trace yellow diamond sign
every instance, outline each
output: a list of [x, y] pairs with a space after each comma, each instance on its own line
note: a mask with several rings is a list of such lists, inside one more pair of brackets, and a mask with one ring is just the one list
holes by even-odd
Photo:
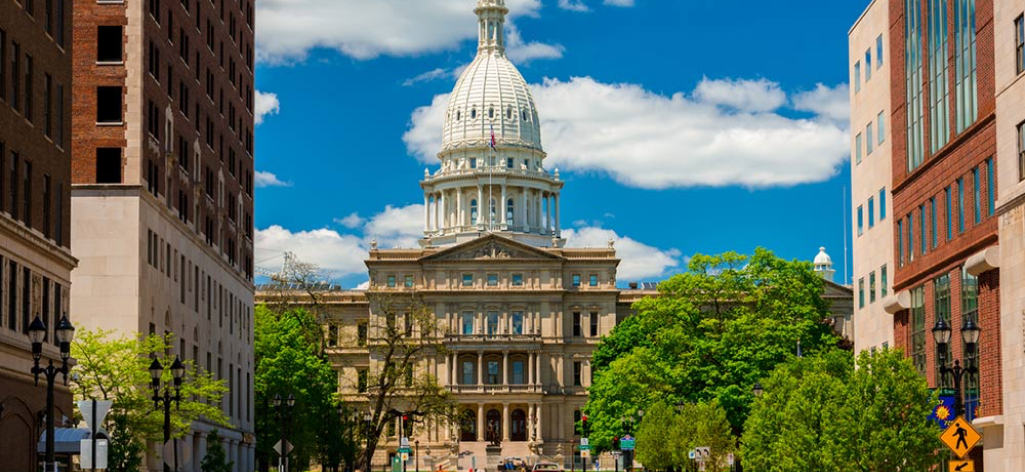
[[940, 436], [941, 441], [959, 458], [963, 458], [978, 442], [982, 438], [980, 433], [972, 426], [970, 422], [966, 421], [962, 415], [956, 418]]

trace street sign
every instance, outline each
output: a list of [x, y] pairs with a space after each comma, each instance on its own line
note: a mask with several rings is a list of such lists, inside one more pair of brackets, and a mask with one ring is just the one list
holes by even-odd
[[589, 459], [590, 457], [590, 449], [581, 449], [581, 458], [585, 459]]
[[588, 446], [589, 444], [589, 438], [581, 438], [580, 442], [581, 446]]
[[409, 447], [407, 446], [402, 447], [398, 448], [398, 452], [404, 454], [408, 454], [412, 452], [410, 447], [409, 449]]
[[184, 447], [184, 444], [179, 444], [177, 448], [174, 446], [177, 440], [173, 438], [164, 443], [162, 450], [162, 459], [173, 471], [175, 463], [175, 458], [177, 455], [177, 463], [179, 468], [191, 460], [191, 448]]
[[405, 462], [409, 460], [409, 453], [407, 452], [402, 452], [401, 455], [401, 459], [404, 463]]
[[589, 451], [591, 448], [591, 446], [582, 444], [582, 445], [579, 446], [579, 450], [584, 451]]
[[80, 467], [82, 470], [89, 469], [107, 469], [108, 449], [108, 442], [105, 438], [96, 440], [96, 461], [94, 466], [93, 459], [93, 445], [91, 439], [84, 439], [80, 441]]
[[696, 457], [696, 453], [694, 450], [690, 450], [688, 454], [689, 459], [695, 459]]
[[[275, 444], [273, 449], [280, 455], [286, 455], [290, 453], [295, 448], [288, 441], [280, 440]], [[285, 451], [282, 450], [282, 443], [285, 447]]]
[[974, 461], [970, 460], [950, 460], [949, 463], [949, 472], [975, 472]]
[[409, 438], [407, 437], [402, 437], [400, 440], [400, 446], [406, 448], [408, 448], [410, 444], [409, 442]]
[[76, 403], [90, 432], [96, 432], [102, 429], [102, 425], [105, 418], [112, 406], [112, 401], [108, 400], [83, 400]]
[[941, 441], [951, 449], [958, 458], [963, 458], [981, 439], [981, 434], [967, 421], [959, 415], [940, 436]]
[[629, 435], [627, 435], [620, 439], [620, 449], [625, 451], [626, 450], [634, 450], [636, 443], [636, 439]]

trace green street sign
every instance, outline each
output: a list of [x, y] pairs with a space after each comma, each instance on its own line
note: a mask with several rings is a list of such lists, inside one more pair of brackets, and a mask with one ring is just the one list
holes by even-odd
[[404, 453], [408, 454], [412, 452], [410, 447], [400, 447], [398, 450], [399, 454]]
[[626, 436], [620, 439], [620, 449], [625, 451], [626, 450], [635, 450], [636, 439], [630, 436]]
[[590, 450], [592, 446], [588, 445], [580, 445], [579, 448], [579, 450], [584, 451]]

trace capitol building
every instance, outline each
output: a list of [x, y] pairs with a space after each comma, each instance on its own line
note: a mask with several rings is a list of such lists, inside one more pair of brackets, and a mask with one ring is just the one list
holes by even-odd
[[[619, 263], [613, 243], [597, 248], [567, 248], [561, 234], [559, 205], [564, 185], [557, 170], [546, 169], [538, 111], [526, 81], [505, 55], [504, 22], [508, 11], [503, 0], [478, 0], [475, 11], [479, 20], [479, 41], [476, 59], [465, 69], [454, 87], [445, 117], [443, 144], [437, 155], [441, 167], [420, 182], [424, 197], [424, 232], [418, 248], [371, 248], [366, 264], [370, 281], [367, 290], [324, 289], [315, 296], [325, 326], [326, 352], [339, 377], [339, 393], [347, 403], [366, 406], [366, 381], [378, 357], [373, 351], [373, 327], [385, 324], [375, 299], [392, 294], [414, 295], [434, 315], [444, 334], [444, 353], [420, 360], [418, 369], [449, 390], [458, 404], [460, 422], [427, 421], [408, 439], [419, 444], [420, 467], [443, 466], [448, 470], [485, 465], [487, 430], [500, 434], [501, 456], [562, 461], [569, 468], [580, 437], [575, 431], [592, 379], [591, 355], [601, 339], [629, 314], [633, 301], [655, 293], [652, 289], [617, 289], [616, 271]], [[386, 464], [399, 448], [399, 427], [387, 429], [374, 457], [375, 467]], [[257, 292], [257, 303], [279, 304], [281, 292], [265, 287]], [[290, 296], [311, 297], [297, 291]]]

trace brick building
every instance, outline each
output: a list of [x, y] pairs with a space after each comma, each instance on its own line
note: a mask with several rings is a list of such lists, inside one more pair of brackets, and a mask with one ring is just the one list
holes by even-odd
[[[228, 456], [238, 470], [252, 470], [253, 442], [252, 258], [253, 254], [254, 1], [250, 0], [152, 0], [130, 2], [104, 1], [74, 3], [75, 78], [72, 111], [72, 210], [71, 235], [80, 264], [73, 277], [80, 285], [72, 294], [72, 307], [81, 328], [112, 329], [123, 335], [173, 333], [175, 353], [212, 372], [230, 388], [221, 404], [233, 427], [219, 428]], [[206, 447], [206, 435], [214, 426], [199, 421], [183, 442], [193, 459], [182, 470], [197, 471]], [[145, 465], [151, 470], [161, 469], [157, 454], [150, 454]]]
[[[46, 323], [49, 332], [41, 364], [52, 358], [60, 366], [60, 358], [53, 331], [61, 315], [67, 315], [71, 271], [77, 263], [70, 250], [70, 153], [72, 54], [70, 1], [0, 0], [0, 463], [3, 470], [36, 470], [42, 458], [35, 452], [45, 424], [46, 382], [35, 386], [31, 370], [33, 364], [28, 329], [30, 323], [37, 316]], [[71, 393], [58, 378], [55, 391], [55, 424], [60, 428], [72, 414]]]
[[[889, 97], [885, 115], [889, 124], [889, 161], [870, 168], [868, 173], [889, 182], [892, 210], [886, 231], [892, 231], [892, 292], [881, 299], [885, 311], [893, 315], [893, 345], [903, 350], [932, 387], [941, 389], [941, 394], [951, 394], [951, 377], [941, 378], [938, 352], [931, 331], [940, 317], [953, 327], [955, 333], [946, 356], [948, 366], [953, 360], [967, 358], [959, 331], [969, 317], [981, 325], [982, 333], [975, 361], [981, 372], [964, 385], [969, 415], [984, 435], [983, 446], [971, 452], [980, 469], [1005, 470], [998, 465], [1008, 445], [1002, 440], [1004, 409], [1001, 306], [997, 208], [997, 123], [994, 33], [994, 4], [1003, 0], [890, 0], [884, 6], [875, 1], [868, 10], [880, 10], [869, 27], [877, 28], [886, 45], [879, 53], [890, 59], [886, 87]], [[859, 74], [857, 60], [869, 61], [867, 56], [852, 56], [852, 89], [857, 91], [868, 83], [869, 78]], [[857, 134], [861, 123], [851, 123]]]

